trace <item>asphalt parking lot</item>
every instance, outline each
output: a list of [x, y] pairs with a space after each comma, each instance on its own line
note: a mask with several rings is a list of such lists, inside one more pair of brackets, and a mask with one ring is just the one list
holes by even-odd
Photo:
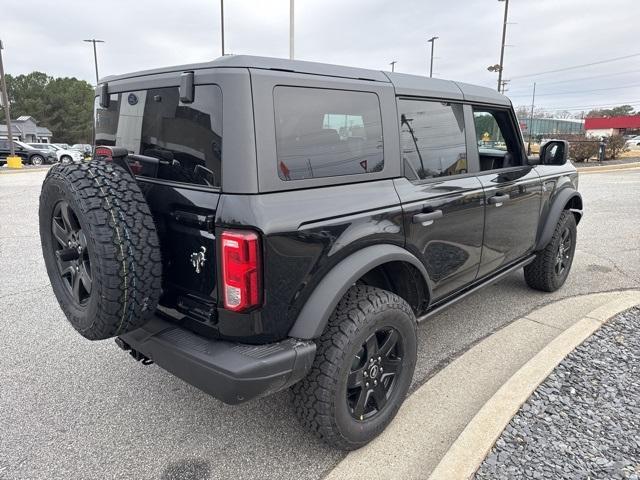
[[[38, 195], [45, 172], [0, 175], [0, 310], [3, 316], [0, 355], [0, 479], [55, 478], [285, 478], [318, 479], [344, 456], [325, 446], [298, 426], [285, 392], [237, 407], [227, 406], [154, 366], [142, 366], [120, 351], [112, 341], [88, 342], [75, 333], [65, 320], [50, 289], [41, 256], [37, 220]], [[423, 323], [419, 329], [419, 357], [414, 382], [414, 388], [480, 339], [539, 306], [561, 298], [596, 292], [640, 287], [640, 215], [637, 208], [640, 195], [640, 169], [581, 175], [580, 186], [585, 205], [585, 216], [578, 228], [578, 245], [573, 269], [565, 286], [553, 295], [529, 290], [518, 272]]]

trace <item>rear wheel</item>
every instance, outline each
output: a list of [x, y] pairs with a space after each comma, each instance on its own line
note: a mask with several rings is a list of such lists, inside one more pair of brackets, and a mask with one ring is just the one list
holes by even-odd
[[60, 160], [63, 163], [68, 163], [72, 161], [72, 157], [71, 157], [68, 155], [63, 155]]
[[43, 164], [44, 162], [44, 157], [43, 157], [40, 155], [33, 155], [30, 159], [30, 163], [35, 166], [38, 166]]
[[416, 360], [416, 323], [414, 314], [408, 304], [395, 294], [376, 288], [364, 286], [353, 286], [338, 305], [325, 332], [318, 341], [318, 350], [312, 369], [306, 378], [292, 387], [294, 407], [299, 418], [306, 427], [330, 445], [346, 450], [353, 450], [365, 445], [382, 432], [395, 416], [406, 395], [412, 378]]
[[575, 252], [577, 231], [575, 217], [570, 211], [564, 210], [557, 224], [552, 237], [545, 249], [539, 252], [533, 262], [524, 267], [525, 280], [530, 287], [541, 291], [552, 292], [560, 288], [565, 282], [571, 268]]

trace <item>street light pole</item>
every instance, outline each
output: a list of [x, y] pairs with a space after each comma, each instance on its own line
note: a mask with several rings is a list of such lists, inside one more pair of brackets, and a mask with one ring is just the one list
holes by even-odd
[[391, 67], [391, 71], [394, 72], [394, 68], [396, 63], [398, 62], [394, 60], [395, 61], [390, 62]]
[[294, 6], [295, 0], [290, 0], [290, 22], [289, 41], [290, 45], [289, 46], [289, 56], [292, 61], [294, 58], [294, 22], [295, 24]]
[[4, 71], [2, 55], [3, 45], [0, 39], [0, 77], [2, 93], [2, 100], [4, 108], [6, 123], [8, 134], [9, 147], [10, 151], [10, 156], [14, 158], [15, 154], [13, 141], [12, 128], [11, 123], [10, 108], [7, 91], [6, 82]]
[[223, 57], [225, 54], [225, 48], [224, 27], [224, 0], [220, 0], [220, 7], [221, 29], [221, 51]]
[[533, 87], [532, 101], [530, 113], [529, 126], [529, 136], [527, 154], [531, 156], [531, 145], [533, 133], [533, 120], [535, 101], [536, 86], [536, 82], [534, 82]]
[[500, 92], [502, 83], [502, 79], [503, 65], [505, 44], [506, 36], [506, 32], [508, 16], [508, 12], [509, 0], [497, 0], [500, 1], [504, 1], [505, 3], [504, 16], [503, 23], [502, 38], [500, 55], [500, 59], [498, 73], [498, 92]]
[[96, 43], [104, 43], [104, 41], [103, 40], [93, 39], [85, 39], [84, 42], [92, 43], [93, 45], [94, 58], [95, 72], [96, 80], [96, 84], [97, 86], [99, 80], [98, 65], [97, 56]]
[[433, 75], [433, 70], [434, 50], [434, 46], [435, 40], [439, 38], [438, 36], [434, 36], [427, 41], [431, 43], [430, 68], [430, 75], [429, 73], [430, 79]]

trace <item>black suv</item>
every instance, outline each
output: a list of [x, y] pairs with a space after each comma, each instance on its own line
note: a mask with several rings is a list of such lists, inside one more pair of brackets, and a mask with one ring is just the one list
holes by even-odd
[[[38, 149], [19, 141], [14, 141], [14, 149], [15, 155], [20, 157], [23, 163], [35, 165], [41, 165], [47, 163], [57, 163], [57, 158], [55, 152], [42, 149]], [[0, 165], [4, 165], [10, 155], [10, 145], [8, 139], [0, 139]]]
[[232, 55], [215, 61], [104, 78], [96, 90], [96, 154], [92, 162], [56, 165], [45, 179], [40, 200], [40, 229], [45, 262], [57, 300], [73, 326], [88, 339], [116, 338], [117, 345], [145, 364], [152, 362], [225, 402], [235, 404], [290, 387], [296, 411], [302, 423], [327, 442], [345, 450], [359, 448], [380, 433], [392, 419], [406, 396], [416, 362], [416, 324], [449, 304], [523, 266], [527, 283], [537, 290], [554, 291], [563, 285], [571, 267], [582, 208], [576, 170], [567, 159], [567, 142], [553, 140], [544, 145], [539, 159], [528, 159], [510, 100], [490, 89], [444, 80], [306, 62]]

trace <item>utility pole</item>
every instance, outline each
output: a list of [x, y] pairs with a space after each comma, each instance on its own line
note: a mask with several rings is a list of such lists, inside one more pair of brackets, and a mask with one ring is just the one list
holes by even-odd
[[292, 61], [294, 58], [294, 25], [295, 21], [294, 8], [294, 4], [295, 0], [290, 0], [290, 22], [289, 41], [290, 45], [289, 46], [289, 56]]
[[97, 86], [99, 80], [98, 65], [97, 56], [96, 43], [104, 43], [104, 41], [103, 40], [93, 39], [85, 39], [84, 42], [92, 43], [93, 45], [94, 58], [95, 72], [96, 80], [96, 84]]
[[502, 80], [501, 83], [501, 89], [499, 89], [499, 93], [500, 93], [504, 94], [506, 90], [506, 87], [510, 81], [511, 80]]
[[396, 63], [398, 62], [394, 60], [395, 61], [390, 62], [391, 67], [391, 71], [394, 72], [394, 68]]
[[439, 38], [438, 36], [434, 36], [427, 41], [431, 43], [430, 68], [430, 78], [432, 78], [433, 74], [433, 68], [434, 50], [434, 46], [435, 40]]
[[527, 155], [531, 155], [531, 145], [533, 133], [533, 120], [535, 101], [536, 86], [536, 82], [534, 82], [533, 87], [532, 101], [530, 113], [529, 124], [529, 137], [528, 144]]
[[10, 107], [7, 90], [2, 55], [3, 45], [0, 39], [0, 78], [2, 98], [6, 121], [10, 154], [6, 161], [9, 168], [22, 168], [21, 158], [15, 156], [15, 150], [13, 140], [12, 127], [11, 122]]
[[509, 0], [497, 0], [500, 1], [504, 1], [505, 3], [503, 24], [502, 37], [499, 66], [498, 73], [499, 73], [498, 78], [498, 91], [500, 92], [501, 87], [502, 83], [502, 77], [503, 67], [504, 53], [506, 36], [506, 32], [508, 16], [508, 12]]
[[221, 29], [221, 53], [223, 57], [225, 54], [225, 49], [224, 28], [224, 0], [220, 0], [220, 7]]

